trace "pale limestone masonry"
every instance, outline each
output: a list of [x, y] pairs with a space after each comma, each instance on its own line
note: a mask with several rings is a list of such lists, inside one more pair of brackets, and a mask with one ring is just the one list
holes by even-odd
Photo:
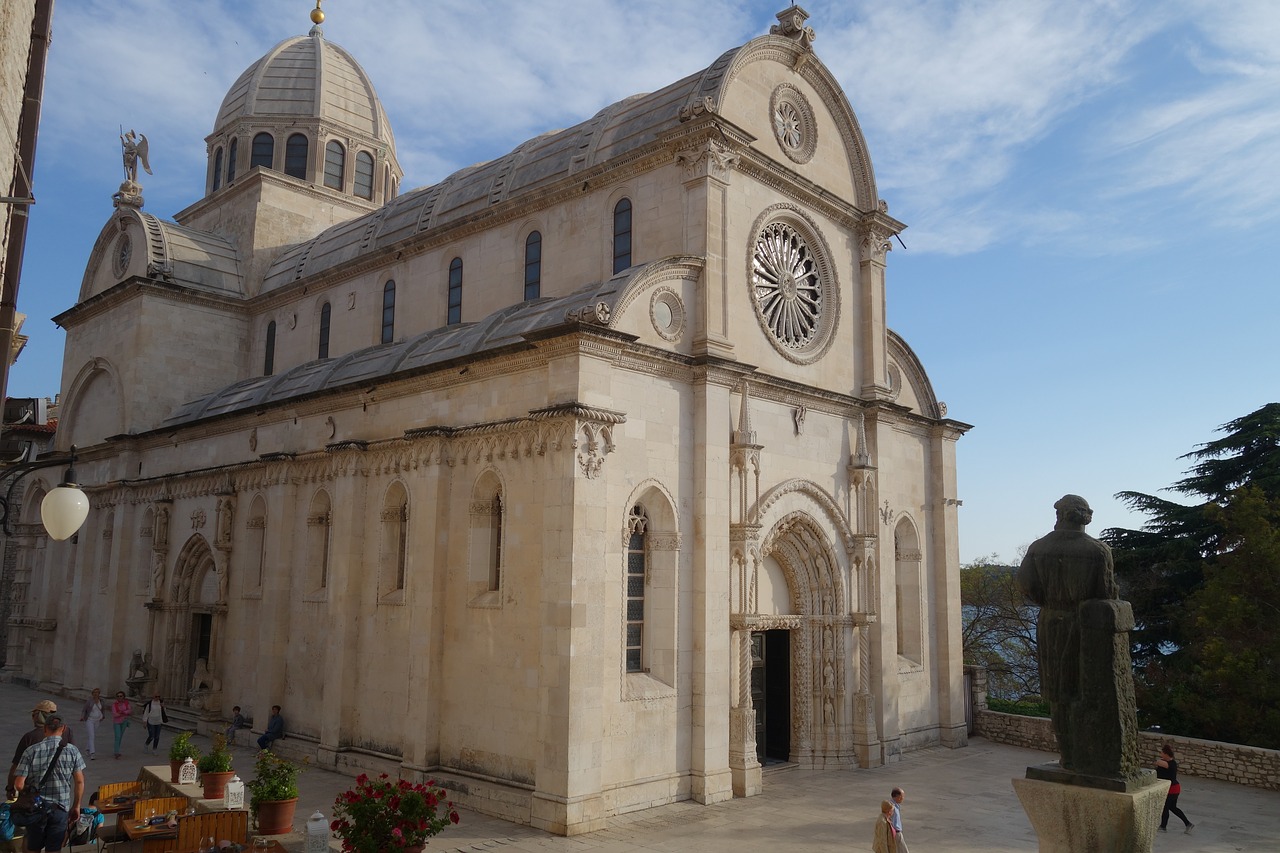
[[[401, 192], [394, 140], [372, 85], [354, 59], [317, 32], [283, 41], [232, 82], [209, 137], [205, 195], [168, 222], [142, 210], [139, 192], [118, 197], [88, 259], [77, 304], [56, 318], [67, 331], [60, 447], [77, 444], [92, 511], [74, 542], [50, 543], [29, 514], [18, 529], [32, 618], [10, 632], [9, 669], [52, 690], [73, 694], [143, 672], [175, 707], [191, 702], [210, 728], [236, 703], [260, 721], [279, 702], [295, 749], [349, 773], [366, 767], [446, 781], [465, 805], [567, 835], [598, 829], [609, 816], [685, 799], [707, 804], [763, 791], [762, 758], [821, 768], [882, 766], [919, 747], [966, 745], [960, 630], [956, 444], [969, 426], [948, 418], [911, 346], [884, 324], [890, 239], [905, 226], [887, 214], [851, 104], [815, 52], [803, 9], [787, 8], [771, 32], [729, 51], [703, 70], [421, 188]], [[218, 685], [193, 698], [191, 677], [202, 658]], [[22, 505], [36, 507], [50, 480], [30, 476]]]
[[[1154, 767], [1154, 757], [1162, 744], [1171, 743], [1179, 764], [1179, 775], [1199, 776], [1272, 790], [1280, 790], [1280, 751], [1244, 745], [1204, 740], [1144, 731], [1140, 735], [1145, 760]], [[1051, 752], [1058, 751], [1050, 719], [1007, 714], [988, 710], [979, 710], [976, 719], [976, 734], [996, 742]]]
[[[7, 0], [0, 15], [0, 196], [9, 196], [16, 163], [18, 133], [31, 43], [32, 24], [35, 16], [35, 0]], [[0, 204], [0, 274], [2, 274], [7, 254], [11, 218], [16, 215], [23, 215], [28, 211], [15, 205]]]

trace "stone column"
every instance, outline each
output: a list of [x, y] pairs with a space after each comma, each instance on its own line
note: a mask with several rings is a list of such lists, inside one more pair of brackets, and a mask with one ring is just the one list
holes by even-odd
[[685, 227], [688, 251], [693, 254], [703, 254], [706, 261], [699, 290], [693, 344], [696, 353], [731, 358], [734, 349], [729, 328], [729, 291], [736, 276], [728, 257], [728, 191], [731, 175], [740, 157], [736, 149], [716, 139], [703, 139], [677, 152], [676, 159], [683, 171], [685, 193]]
[[890, 398], [887, 371], [887, 332], [885, 284], [885, 261], [891, 237], [905, 226], [890, 217], [884, 211], [877, 211], [868, 215], [858, 226], [859, 257], [859, 306], [862, 326], [857, 338], [861, 347], [861, 397], [871, 400], [885, 400]]
[[955, 442], [964, 433], [939, 422], [930, 433], [930, 463], [931, 493], [936, 496], [928, 519], [931, 529], [930, 562], [935, 645], [933, 650], [937, 676], [940, 734], [943, 745], [957, 747], [967, 745], [967, 727], [965, 713], [966, 698], [964, 690], [958, 531], [958, 508], [955, 457]]

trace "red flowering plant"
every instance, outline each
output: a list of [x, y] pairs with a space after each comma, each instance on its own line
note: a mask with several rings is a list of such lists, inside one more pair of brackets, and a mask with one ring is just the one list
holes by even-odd
[[381, 853], [412, 848], [422, 845], [449, 825], [459, 823], [459, 816], [452, 803], [444, 799], [445, 792], [433, 782], [423, 784], [391, 779], [386, 773], [374, 780], [362, 773], [356, 780], [356, 786], [340, 794], [335, 801], [332, 830], [342, 843], [342, 850], [348, 853]]

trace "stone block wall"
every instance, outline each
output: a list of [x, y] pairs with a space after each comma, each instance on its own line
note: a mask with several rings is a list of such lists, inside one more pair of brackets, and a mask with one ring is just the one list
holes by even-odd
[[[1280, 751], [1242, 745], [1144, 731], [1140, 733], [1143, 766], [1153, 767], [1156, 755], [1162, 744], [1167, 742], [1172, 746], [1179, 764], [1179, 775], [1216, 779], [1280, 792]], [[975, 710], [975, 733], [992, 741], [1055, 753], [1057, 748], [1051, 720], [996, 712], [985, 709]]]

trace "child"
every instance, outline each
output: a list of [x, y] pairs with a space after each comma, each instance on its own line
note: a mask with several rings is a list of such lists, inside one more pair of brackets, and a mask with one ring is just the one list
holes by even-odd
[[227, 745], [233, 745], [235, 742], [235, 734], [236, 730], [245, 726], [245, 719], [241, 712], [240, 706], [233, 706], [233, 717], [230, 725], [225, 732], [225, 737]]
[[890, 801], [886, 800], [881, 803], [881, 816], [876, 822], [873, 838], [873, 853], [896, 853], [896, 832], [893, 825], [894, 804]]

